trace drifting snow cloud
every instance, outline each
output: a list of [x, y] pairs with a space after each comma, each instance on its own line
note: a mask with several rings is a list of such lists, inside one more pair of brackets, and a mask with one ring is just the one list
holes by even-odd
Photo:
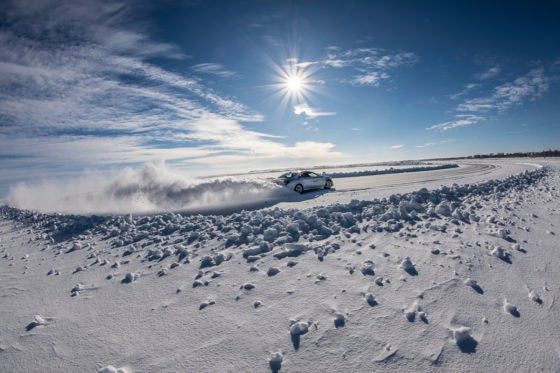
[[400, 144], [396, 145], [394, 145], [389, 147], [389, 149], [398, 149], [403, 148], [404, 145]]
[[21, 182], [10, 190], [7, 201], [11, 206], [45, 212], [58, 212], [78, 214], [104, 214], [149, 213], [169, 211], [177, 211], [202, 210], [208, 208], [221, 208], [259, 203], [263, 204], [272, 197], [281, 197], [282, 191], [275, 185], [263, 180], [246, 180], [226, 178], [206, 180], [188, 178], [169, 169], [162, 163], [150, 163], [139, 169], [125, 168], [110, 179], [95, 172], [86, 172], [79, 178], [68, 181], [47, 180], [39, 184], [29, 185]]

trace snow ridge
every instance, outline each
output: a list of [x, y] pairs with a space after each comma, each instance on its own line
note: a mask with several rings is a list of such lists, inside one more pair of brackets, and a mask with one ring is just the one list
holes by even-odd
[[[236, 247], [245, 250], [255, 245], [260, 248], [246, 251], [246, 258], [256, 255], [266, 255], [273, 247], [302, 242], [294, 249], [285, 248], [281, 251], [291, 250], [286, 256], [296, 256], [310, 249], [302, 246], [310, 242], [322, 240], [342, 232], [356, 233], [360, 231], [359, 223], [368, 222], [367, 229], [380, 232], [399, 232], [406, 222], [420, 221], [424, 217], [448, 218], [452, 223], [478, 221], [476, 198], [499, 198], [512, 189], [520, 190], [536, 182], [547, 175], [549, 171], [547, 167], [511, 176], [503, 180], [495, 180], [473, 185], [455, 185], [430, 191], [424, 188], [412, 193], [391, 195], [387, 198], [364, 201], [354, 200], [348, 204], [338, 204], [311, 208], [306, 210], [273, 208], [253, 211], [243, 211], [229, 215], [183, 215], [176, 212], [151, 216], [93, 216], [46, 214], [4, 206], [0, 208], [0, 217], [26, 223], [44, 231], [46, 235], [56, 241], [87, 233], [99, 233], [111, 240], [114, 247], [123, 247], [144, 240], [157, 240], [161, 236], [167, 236], [174, 232], [185, 235], [188, 244], [218, 239], [222, 241], [221, 249]], [[438, 226], [434, 223], [431, 228], [437, 230]]]
[[329, 173], [329, 176], [336, 178], [357, 177], [364, 176], [371, 176], [389, 174], [393, 174], [413, 172], [428, 171], [450, 169], [460, 167], [456, 164], [443, 164], [439, 165], [419, 166], [414, 167], [404, 168], [392, 168], [381, 170], [366, 170], [351, 172], [341, 172]]

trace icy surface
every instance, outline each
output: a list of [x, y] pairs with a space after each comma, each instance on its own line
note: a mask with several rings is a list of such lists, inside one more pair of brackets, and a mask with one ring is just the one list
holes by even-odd
[[[491, 160], [460, 167], [409, 174], [407, 180], [399, 181], [402, 174], [340, 178], [336, 191], [308, 193], [266, 208], [239, 209], [232, 213], [167, 213], [147, 215], [129, 214], [109, 216], [48, 214], [4, 206], [0, 208], [0, 371], [195, 371], [199, 372], [242, 371], [557, 371], [560, 367], [557, 343], [560, 338], [558, 299], [560, 292], [560, 260], [556, 234], [560, 220], [560, 160], [533, 160], [547, 166], [522, 165], [514, 160]], [[395, 185], [379, 183], [378, 177]]]

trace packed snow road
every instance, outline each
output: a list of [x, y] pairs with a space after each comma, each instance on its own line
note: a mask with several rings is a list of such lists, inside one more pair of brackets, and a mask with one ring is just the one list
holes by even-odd
[[300, 197], [294, 196], [288, 201], [283, 201], [277, 204], [281, 208], [303, 207], [305, 208], [320, 205], [339, 203], [347, 203], [355, 199], [360, 200], [386, 197], [396, 193], [408, 193], [423, 188], [431, 189], [456, 184], [469, 184], [478, 183], [494, 179], [501, 179], [523, 171], [539, 168], [540, 164], [520, 160], [516, 161], [492, 159], [494, 160], [466, 161], [455, 162], [460, 166], [456, 168], [417, 172], [409, 172], [394, 174], [340, 178], [334, 179], [335, 189], [328, 191], [321, 191], [309, 192]]
[[444, 182], [447, 180], [454, 182], [458, 182], [473, 175], [486, 174], [491, 172], [497, 167], [489, 164], [464, 164], [457, 168], [409, 173], [390, 174], [337, 179], [337, 191], [341, 192], [356, 191], [366, 189], [386, 189], [403, 186], [418, 184], [424, 184], [430, 182]]

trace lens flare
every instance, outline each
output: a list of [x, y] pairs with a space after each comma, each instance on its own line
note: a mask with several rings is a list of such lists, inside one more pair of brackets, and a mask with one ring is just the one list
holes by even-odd
[[296, 76], [292, 76], [287, 79], [286, 83], [288, 91], [295, 93], [296, 93], [303, 89], [303, 87], [304, 83], [300, 77]]

